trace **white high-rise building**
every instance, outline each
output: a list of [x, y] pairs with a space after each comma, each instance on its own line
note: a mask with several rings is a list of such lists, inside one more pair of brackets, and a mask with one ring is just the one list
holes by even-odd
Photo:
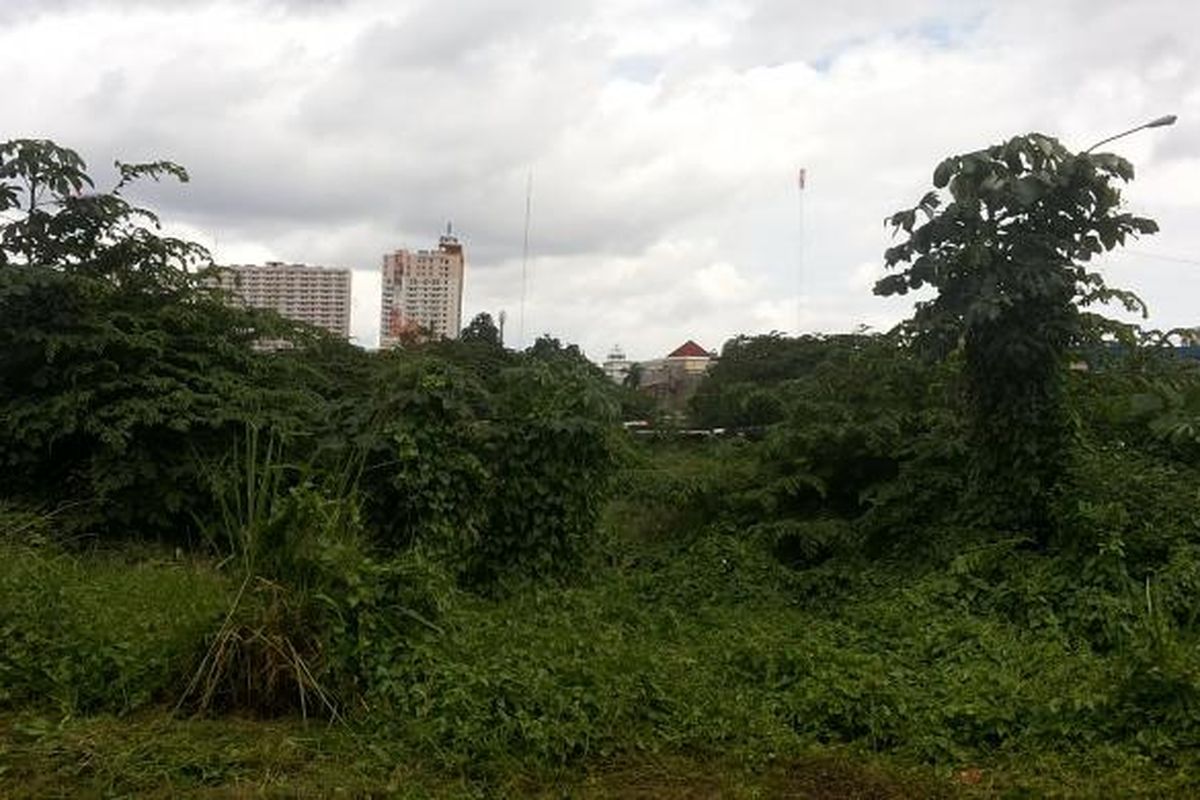
[[406, 336], [458, 337], [461, 329], [462, 298], [465, 260], [462, 245], [448, 226], [446, 234], [440, 237], [437, 249], [412, 251], [401, 249], [383, 257], [380, 339], [380, 347], [393, 347]]
[[351, 271], [347, 269], [276, 262], [268, 262], [263, 265], [232, 265], [220, 267], [216, 284], [229, 291], [247, 306], [273, 310], [286, 318], [320, 327], [344, 338], [349, 338], [351, 297]]

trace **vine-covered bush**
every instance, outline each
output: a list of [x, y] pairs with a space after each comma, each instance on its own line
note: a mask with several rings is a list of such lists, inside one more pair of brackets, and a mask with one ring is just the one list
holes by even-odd
[[595, 527], [616, 465], [612, 426], [618, 409], [611, 393], [590, 371], [566, 365], [536, 362], [510, 369], [502, 377], [497, 398], [496, 415], [488, 444], [489, 462], [495, 478], [489, 500], [487, 529], [474, 566], [480, 576], [516, 570], [538, 575], [562, 575], [579, 566]]
[[360, 435], [368, 444], [361, 482], [371, 523], [381, 546], [394, 553], [416, 544], [442, 554], [460, 567], [467, 582], [485, 582], [512, 571], [558, 575], [576, 565], [594, 528], [615, 465], [612, 435], [616, 409], [613, 396], [601, 378], [567, 363], [535, 359], [505, 368], [486, 387], [474, 374], [430, 355], [408, 360], [397, 355], [384, 365], [374, 409]]
[[379, 545], [394, 553], [419, 542], [459, 560], [477, 544], [486, 520], [486, 498], [490, 476], [485, 461], [484, 445], [489, 396], [483, 386], [469, 373], [434, 357], [405, 358], [399, 354], [386, 354], [376, 371], [376, 388], [370, 410], [354, 435], [362, 444], [364, 460], [361, 484], [370, 525]]

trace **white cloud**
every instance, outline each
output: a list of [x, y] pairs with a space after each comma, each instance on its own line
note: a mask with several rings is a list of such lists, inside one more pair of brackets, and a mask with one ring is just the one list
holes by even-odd
[[[1036, 128], [1079, 147], [1161, 113], [1180, 113], [1177, 128], [1146, 132], [1118, 144], [1138, 164], [1139, 178], [1126, 193], [1131, 208], [1159, 218], [1164, 233], [1109, 261], [1114, 282], [1142, 292], [1161, 326], [1195, 324], [1200, 268], [1146, 253], [1200, 260], [1197, 181], [1200, 154], [1200, 56], [1186, 37], [1200, 12], [1168, 0], [1047, 3], [919, 0], [900, 9], [876, 0], [817, 5], [777, 0], [438, 3], [417, 1], [151, 3], [60, 0], [0, 11], [0, 67], [6, 76], [3, 136], [46, 135], [79, 150], [101, 169], [113, 159], [172, 158], [190, 167], [191, 185], [151, 187], [142, 196], [227, 261], [275, 258], [355, 268], [354, 333], [367, 343], [376, 335], [380, 254], [400, 246], [428, 246], [450, 218], [469, 246], [465, 318], [480, 310], [508, 310], [507, 341], [518, 342], [525, 177], [533, 170], [533, 255], [525, 304], [525, 340], [547, 330], [598, 355], [618, 341], [635, 357], [657, 356], [690, 337], [713, 349], [732, 334], [773, 330], [848, 330], [861, 322], [882, 328], [904, 316], [909, 302], [870, 295], [889, 238], [881, 219], [920, 196], [941, 157]], [[795, 173], [807, 167], [803, 242]]]

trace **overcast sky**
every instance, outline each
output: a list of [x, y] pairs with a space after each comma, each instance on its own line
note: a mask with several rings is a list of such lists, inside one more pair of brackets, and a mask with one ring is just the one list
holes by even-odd
[[[477, 312], [508, 310], [508, 345], [520, 345], [522, 239], [527, 175], [532, 175], [531, 257], [523, 326], [526, 343], [543, 331], [580, 344], [596, 360], [617, 342], [634, 358], [658, 357], [690, 337], [713, 350], [737, 333], [849, 330], [861, 324], [885, 329], [906, 315], [909, 303], [871, 295], [889, 239], [882, 218], [921, 197], [940, 158], [1036, 129], [1077, 148], [1168, 112], [1181, 117], [1174, 127], [1141, 132], [1113, 146], [1136, 163], [1139, 178], [1125, 191], [1129, 209], [1157, 218], [1164, 229], [1107, 261], [1109, 282], [1143, 294], [1159, 327], [1200, 324], [1200, 49], [1194, 43], [1200, 7], [1184, 0], [825, 1], [447, 0], [202, 2], [198, 0], [0, 0], [0, 138], [45, 136], [78, 150], [99, 174], [113, 162], [168, 158], [188, 167], [193, 182], [143, 193], [173, 227], [212, 248], [219, 263], [277, 260], [344, 266], [354, 269], [354, 335], [366, 347], [378, 341], [380, 256], [395, 247], [430, 247], [449, 219], [468, 248], [464, 322]], [[802, 166], [809, 176], [802, 200], [795, 176]]]

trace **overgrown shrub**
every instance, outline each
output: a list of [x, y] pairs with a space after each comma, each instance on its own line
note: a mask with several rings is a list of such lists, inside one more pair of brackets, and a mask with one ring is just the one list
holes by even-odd
[[437, 621], [453, 594], [447, 551], [439, 550], [436, 561], [427, 557], [422, 541], [411, 542], [398, 553], [386, 548], [375, 554], [360, 510], [359, 463], [351, 459], [334, 472], [291, 461], [286, 439], [250, 426], [227, 457], [207, 468], [215, 503], [222, 511], [219, 523], [207, 529], [208, 539], [240, 585], [222, 620], [206, 633], [205, 648], [178, 703], [199, 712], [237, 711], [269, 716], [292, 713], [338, 716], [386, 683], [390, 665], [405, 654], [413, 630], [439, 630]]
[[52, 508], [71, 507], [58, 522], [116, 537], [159, 537], [185, 543], [193, 518], [212, 511], [197, 504], [205, 495], [193, 452], [209, 458], [226, 450], [232, 435], [248, 422], [306, 428], [323, 417], [317, 397], [282, 380], [270, 355], [253, 350], [258, 338], [288, 339], [301, 346], [321, 335], [271, 314], [234, 308], [202, 283], [195, 270], [212, 262], [203, 247], [160, 234], [157, 216], [131, 204], [122, 196], [129, 184], [144, 178], [188, 177], [183, 169], [167, 162], [138, 165], [118, 164], [120, 180], [109, 192], [94, 192], [83, 161], [72, 151], [42, 140], [16, 140], [0, 144], [0, 429], [0, 493]]
[[483, 420], [487, 418], [489, 397], [482, 385], [471, 375], [446, 362], [423, 356], [412, 358], [388, 354], [380, 365], [370, 412], [362, 418], [356, 436], [365, 452], [361, 482], [367, 516], [379, 544], [395, 553], [415, 543], [447, 553], [447, 557], [462, 560], [476, 544], [486, 520], [486, 498], [490, 475], [485, 463]]
[[536, 363], [507, 370], [501, 377], [487, 443], [488, 465], [493, 478], [488, 496], [487, 526], [474, 561], [479, 576], [518, 572], [539, 576], [563, 576], [577, 570], [594, 534], [603, 503], [607, 500], [616, 463], [613, 436], [618, 404], [593, 373], [572, 366]]
[[371, 414], [364, 421], [365, 462], [361, 482], [369, 520], [379, 544], [393, 554], [417, 545], [459, 566], [464, 581], [483, 585], [507, 574], [559, 575], [576, 567], [594, 529], [615, 465], [613, 434], [616, 406], [605, 380], [580, 369], [570, 360], [533, 361], [505, 369], [485, 386], [472, 373], [427, 355], [411, 359], [395, 356], [385, 363]]
[[773, 389], [785, 410], [783, 419], [771, 427], [762, 444], [755, 448], [759, 467], [755, 486], [732, 493], [730, 505], [740, 507], [748, 524], [765, 519], [835, 515], [853, 518], [870, 511], [876, 538], [902, 540], [905, 532], [928, 525], [930, 512], [943, 517], [960, 501], [965, 446], [962, 426], [956, 422], [955, 386], [950, 368], [929, 366], [917, 359], [899, 333], [884, 336], [868, 335], [842, 336], [805, 344], [810, 357], [802, 374], [778, 384]]
[[[1179, 751], [1200, 745], [1200, 654], [1193, 629], [1183, 633], [1167, 609], [1158, 604], [1153, 582], [1147, 578], [1134, 625], [1116, 660], [1117, 670], [1112, 725], [1117, 735], [1131, 738], [1144, 752], [1169, 761]], [[1193, 614], [1197, 605], [1192, 599]]]
[[1032, 527], [1040, 539], [1050, 533], [1049, 504], [1055, 486], [1069, 459], [1072, 435], [1065, 392], [1067, 359], [1072, 349], [1092, 343], [1099, 325], [1085, 307], [1118, 301], [1127, 311], [1146, 313], [1145, 304], [1132, 293], [1109, 288], [1101, 272], [1087, 269], [1086, 262], [1138, 236], [1158, 231], [1155, 221], [1122, 211], [1120, 184], [1134, 179], [1133, 164], [1111, 153], [1071, 152], [1054, 138], [1032, 132], [986, 148], [948, 157], [933, 172], [933, 188], [914, 207], [893, 214], [886, 221], [902, 240], [884, 253], [885, 265], [898, 271], [876, 282], [877, 295], [900, 295], [930, 287], [937, 295], [917, 302], [910, 324], [921, 351], [935, 359], [961, 358], [971, 449], [971, 472], [977, 501], [1000, 526]]

